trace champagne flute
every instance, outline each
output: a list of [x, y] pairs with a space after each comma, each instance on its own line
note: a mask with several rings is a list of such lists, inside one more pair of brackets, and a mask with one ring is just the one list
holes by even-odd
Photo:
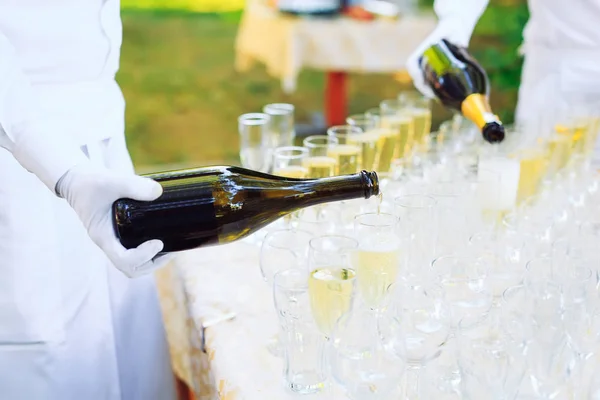
[[336, 137], [325, 135], [313, 135], [305, 138], [303, 142], [304, 147], [308, 149], [309, 153], [308, 157], [304, 161], [304, 167], [308, 170], [307, 175], [308, 178], [321, 178], [334, 176], [337, 166], [337, 160], [329, 155], [329, 148], [340, 143]]
[[[260, 262], [259, 260], [261, 274], [265, 282], [269, 284], [273, 283], [274, 276], [280, 271], [294, 268], [305, 272], [308, 258], [308, 248], [310, 240], [314, 237], [311, 233], [301, 230], [285, 229], [271, 232], [267, 234], [262, 244], [260, 252]], [[281, 333], [279, 333], [272, 338], [267, 346], [270, 353], [278, 357], [282, 355], [282, 348], [280, 342]]]
[[269, 128], [269, 123], [270, 119], [269, 115], [262, 113], [249, 113], [241, 115], [238, 119], [240, 142], [240, 155], [242, 166], [246, 168], [262, 172], [269, 172], [271, 165], [273, 148]]
[[[328, 128], [327, 135], [336, 138], [339, 143], [329, 146], [328, 151], [328, 156], [337, 160], [336, 175], [342, 175], [353, 174], [357, 172], [362, 164], [362, 158], [363, 152], [354, 137], [364, 140], [364, 132], [359, 128], [355, 126], [345, 125], [340, 125]], [[371, 151], [367, 152], [369, 159], [374, 158], [370, 155], [375, 152], [376, 139], [369, 142], [365, 142], [365, 146], [372, 146]]]
[[312, 314], [317, 325], [325, 337], [329, 338], [332, 330], [338, 319], [351, 310], [355, 296], [356, 276], [354, 261], [356, 252], [359, 244], [354, 238], [338, 235], [327, 235], [311, 239], [309, 247], [309, 266], [310, 270], [309, 283], [309, 292]]
[[274, 103], [263, 106], [263, 111], [264, 113], [270, 116], [270, 121], [269, 126], [272, 137], [274, 147], [292, 146], [295, 138], [294, 115], [295, 108], [292, 104], [282, 103]]
[[428, 136], [431, 130], [432, 111], [431, 110], [431, 100], [425, 97], [421, 93], [414, 91], [404, 91], [399, 94], [398, 99], [403, 106], [409, 111], [413, 118], [414, 122], [414, 136], [416, 144], [420, 146], [426, 146], [427, 144]]
[[396, 282], [399, 274], [401, 245], [397, 230], [398, 218], [392, 214], [380, 213], [365, 213], [355, 217], [354, 224], [354, 233], [359, 243], [359, 248], [356, 262], [357, 282], [362, 301], [372, 310], [377, 310], [381, 308], [389, 286]]
[[391, 164], [396, 168], [411, 161], [412, 153], [416, 143], [415, 138], [415, 127], [413, 118], [397, 99], [390, 99], [380, 102], [380, 114], [381, 118], [380, 127], [387, 132], [386, 136], [396, 137], [395, 149], [392, 158]]

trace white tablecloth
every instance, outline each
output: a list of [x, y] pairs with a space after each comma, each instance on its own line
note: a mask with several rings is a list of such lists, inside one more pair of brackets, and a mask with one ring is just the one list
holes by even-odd
[[[258, 261], [259, 247], [243, 242], [238, 242], [229, 245], [209, 248], [182, 253], [169, 268], [159, 271], [159, 285], [175, 373], [194, 390], [197, 400], [282, 400], [295, 398], [284, 388], [282, 374], [283, 360], [272, 355], [267, 349], [267, 343], [277, 331], [277, 320], [272, 297], [272, 288], [261, 279]], [[328, 392], [324, 395], [303, 397], [308, 400], [316, 397], [323, 400], [346, 399], [339, 393]], [[237, 315], [232, 319], [226, 320], [229, 309]]]
[[245, 71], [256, 62], [264, 64], [271, 75], [282, 80], [283, 89], [288, 92], [295, 91], [297, 78], [302, 68], [312, 68], [328, 71], [340, 71], [366, 73], [396, 73], [404, 70], [407, 58], [435, 27], [437, 22], [433, 15], [411, 15], [403, 16], [398, 20], [377, 19], [372, 21], [361, 21], [345, 17], [333, 19], [308, 19], [285, 16], [266, 6], [262, 0], [248, 2], [239, 27], [236, 43], [236, 66], [239, 71]]

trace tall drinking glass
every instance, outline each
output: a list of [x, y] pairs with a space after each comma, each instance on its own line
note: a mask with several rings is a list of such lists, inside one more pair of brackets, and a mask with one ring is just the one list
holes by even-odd
[[337, 159], [333, 158], [329, 155], [329, 150], [330, 148], [339, 144], [338, 138], [326, 135], [313, 135], [305, 138], [303, 142], [304, 147], [308, 149], [309, 153], [308, 157], [304, 161], [305, 167], [308, 169], [307, 177], [312, 178], [321, 178], [334, 176], [337, 168]]
[[292, 146], [286, 146], [282, 147], [278, 147], [274, 150], [273, 161], [273, 174], [285, 177], [302, 179], [307, 177], [308, 173], [305, 162], [309, 155], [309, 151], [306, 147]]
[[414, 120], [412, 116], [402, 105], [398, 100], [393, 99], [381, 101], [380, 105], [381, 121], [380, 126], [386, 132], [386, 136], [390, 138], [390, 141], [396, 138], [394, 154], [390, 163], [400, 165], [407, 164], [411, 157], [415, 142], [415, 135]]
[[431, 130], [431, 121], [432, 117], [431, 104], [431, 100], [425, 97], [421, 93], [414, 91], [406, 91], [399, 94], [398, 99], [405, 108], [409, 110], [414, 120], [414, 125], [415, 135], [414, 133], [415, 142], [422, 146], [427, 144], [428, 136]]
[[346, 118], [346, 123], [350, 126], [358, 128], [362, 130], [362, 134], [349, 136], [350, 143], [357, 145], [361, 148], [361, 162], [360, 169], [369, 170], [375, 170], [380, 171], [380, 168], [377, 166], [381, 153], [384, 137], [380, 135], [381, 131], [378, 127], [378, 121], [375, 117], [364, 114], [356, 114]]
[[[328, 149], [328, 156], [336, 160], [337, 162], [336, 175], [342, 175], [353, 174], [357, 172], [362, 164], [362, 158], [363, 152], [359, 142], [364, 139], [365, 135], [361, 129], [355, 126], [347, 125], [342, 125], [338, 126], [334, 126], [328, 129], [327, 135], [336, 138], [339, 143], [331, 145]], [[372, 151], [366, 155], [370, 158], [375, 149], [376, 139], [371, 141], [372, 147], [369, 143], [365, 143], [365, 146], [369, 147]]]
[[437, 202], [432, 196], [416, 194], [411, 194], [398, 197], [394, 200], [395, 215], [399, 218], [399, 233], [407, 253], [403, 255], [400, 276], [406, 280], [417, 283], [422, 283], [430, 278], [429, 264], [436, 254], [437, 228]]
[[352, 309], [355, 295], [356, 283], [356, 275], [355, 260], [358, 243], [355, 239], [346, 236], [328, 235], [315, 238], [310, 241], [309, 258], [309, 267], [310, 271], [309, 282], [309, 293], [312, 313], [315, 321], [323, 335], [329, 338], [332, 330], [338, 319]]
[[282, 103], [275, 103], [264, 106], [263, 111], [262, 112], [270, 116], [270, 121], [269, 126], [272, 137], [274, 147], [288, 146], [292, 146], [295, 138], [294, 113], [295, 108], [292, 104]]
[[400, 268], [400, 259], [401, 245], [398, 233], [398, 218], [392, 214], [380, 213], [367, 213], [356, 216], [354, 222], [354, 233], [359, 243], [359, 247], [356, 264], [357, 280], [361, 300], [372, 310], [377, 310], [381, 308], [384, 302], [388, 287], [397, 281]]
[[281, 270], [275, 275], [273, 289], [275, 305], [278, 313], [283, 338], [284, 358], [284, 380], [288, 389], [295, 393], [305, 395], [314, 394], [322, 392], [327, 388], [327, 373], [325, 364], [325, 347], [326, 341], [316, 327], [310, 313], [307, 277], [306, 271], [298, 269]]
[[240, 155], [242, 166], [246, 168], [262, 172], [269, 172], [271, 166], [273, 149], [272, 140], [269, 129], [270, 118], [267, 114], [261, 113], [250, 113], [241, 115], [238, 119], [240, 142]]

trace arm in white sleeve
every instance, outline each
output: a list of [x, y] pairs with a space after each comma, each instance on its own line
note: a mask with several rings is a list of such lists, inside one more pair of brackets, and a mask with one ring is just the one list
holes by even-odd
[[424, 86], [422, 74], [418, 65], [419, 58], [428, 47], [444, 38], [457, 45], [464, 47], [468, 47], [473, 31], [479, 19], [487, 7], [489, 0], [435, 0], [434, 5], [434, 11], [438, 18], [438, 23], [435, 29], [417, 48], [408, 59], [407, 64], [407, 68], [414, 82], [416, 87], [427, 95], [432, 95], [428, 89]]
[[57, 127], [46, 119], [43, 112], [34, 95], [30, 84], [21, 67], [15, 50], [5, 35], [0, 32], [0, 128], [0, 135], [6, 135], [10, 144], [7, 148], [11, 151], [18, 162], [26, 169], [35, 175], [54, 193], [59, 179], [72, 167], [87, 160], [79, 147], [65, 139], [61, 132], [56, 131]]

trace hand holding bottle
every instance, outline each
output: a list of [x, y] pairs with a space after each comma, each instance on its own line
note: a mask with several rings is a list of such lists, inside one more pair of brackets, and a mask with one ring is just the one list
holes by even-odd
[[127, 276], [132, 278], [150, 273], [163, 265], [168, 261], [168, 257], [156, 255], [164, 248], [161, 240], [149, 240], [132, 249], [125, 249], [116, 237], [112, 220], [112, 203], [118, 199], [124, 197], [142, 201], [153, 201], [162, 194], [162, 186], [153, 180], [135, 175], [126, 175], [85, 163], [75, 166], [64, 175], [57, 184], [57, 191], [70, 205], [75, 211], [83, 223], [93, 241], [102, 249], [113, 264]]

